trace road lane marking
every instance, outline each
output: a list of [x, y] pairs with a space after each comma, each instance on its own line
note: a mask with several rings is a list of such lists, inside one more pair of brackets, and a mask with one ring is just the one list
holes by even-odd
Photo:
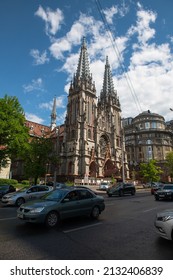
[[63, 233], [68, 233], [81, 230], [93, 227], [99, 225], [103, 224], [100, 222], [95, 224], [94, 224], [80, 227], [68, 230], [63, 231]]
[[143, 213], [151, 211], [157, 209], [157, 207], [153, 208], [152, 208], [142, 211]]
[[15, 219], [17, 219], [17, 217], [12, 217], [10, 218], [0, 218], [0, 221], [10, 220]]
[[109, 206], [114, 206], [116, 204], [114, 203], [106, 203], [106, 207]]

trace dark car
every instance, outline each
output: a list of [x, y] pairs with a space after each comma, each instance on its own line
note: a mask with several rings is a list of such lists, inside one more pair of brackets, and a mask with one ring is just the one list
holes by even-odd
[[15, 192], [16, 190], [16, 188], [12, 185], [0, 185], [0, 198], [4, 197], [2, 196], [8, 193]]
[[107, 193], [108, 196], [110, 197], [115, 195], [122, 196], [128, 194], [135, 195], [136, 191], [135, 187], [133, 183], [125, 183], [121, 182], [121, 183], [114, 184], [112, 187], [108, 188]]
[[23, 204], [18, 208], [17, 213], [18, 218], [31, 223], [44, 223], [49, 227], [53, 227], [58, 224], [59, 220], [69, 218], [80, 216], [90, 216], [95, 219], [98, 218], [100, 213], [105, 209], [104, 198], [101, 196], [96, 195], [91, 191], [87, 189], [81, 188], [75, 188], [71, 187], [65, 189], [65, 188], [53, 190], [53, 191], [46, 195], [40, 200], [30, 202]]
[[165, 185], [154, 193], [155, 199], [156, 200], [173, 200], [173, 184], [163, 184]]

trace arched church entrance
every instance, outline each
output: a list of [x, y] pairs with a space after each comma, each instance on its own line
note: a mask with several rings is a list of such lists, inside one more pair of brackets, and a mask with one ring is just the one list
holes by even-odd
[[90, 177], [96, 177], [97, 175], [97, 164], [93, 161], [92, 161], [89, 166], [89, 173]]
[[115, 175], [116, 173], [116, 169], [112, 161], [113, 160], [108, 159], [105, 163], [103, 171], [104, 173], [104, 177], [111, 177]]

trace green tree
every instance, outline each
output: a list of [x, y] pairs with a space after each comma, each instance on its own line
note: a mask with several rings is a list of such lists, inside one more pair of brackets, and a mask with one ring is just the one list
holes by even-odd
[[24, 112], [18, 100], [15, 96], [10, 97], [10, 96], [5, 95], [4, 98], [0, 98], [0, 160], [1, 166], [5, 167], [7, 164], [9, 159], [20, 156], [24, 151], [27, 145], [29, 136], [28, 132], [28, 128], [25, 125], [25, 117]]
[[173, 178], [173, 151], [172, 151], [168, 153], [167, 153], [166, 157], [166, 161], [165, 166], [166, 164], [167, 171], [171, 178], [171, 182]]
[[33, 138], [31, 142], [29, 144], [27, 152], [25, 153], [24, 164], [24, 171], [25, 175], [29, 178], [33, 178], [34, 180], [34, 184], [36, 184], [39, 177], [44, 177], [47, 172], [47, 165], [49, 164], [53, 166], [56, 166], [58, 159], [55, 152], [54, 145], [52, 139], [48, 138]]
[[162, 172], [161, 168], [158, 166], [155, 160], [151, 160], [147, 163], [141, 163], [140, 166], [140, 172], [143, 177], [145, 181], [150, 182], [155, 182], [159, 181], [160, 177], [160, 175]]

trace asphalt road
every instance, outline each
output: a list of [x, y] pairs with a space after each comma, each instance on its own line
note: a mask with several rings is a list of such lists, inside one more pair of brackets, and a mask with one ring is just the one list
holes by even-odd
[[61, 222], [60, 226], [54, 229], [48, 229], [43, 226], [28, 224], [16, 218], [16, 207], [3, 206], [0, 201], [0, 260], [20, 260], [24, 259], [37, 260], [125, 260], [173, 260], [173, 242], [165, 240], [157, 236], [153, 223], [154, 223], [155, 214], [160, 210], [164, 209], [173, 208], [173, 202], [163, 201], [155, 201], [153, 196], [148, 192], [138, 191], [135, 196], [117, 197], [108, 198], [103, 191], [105, 198], [106, 209], [100, 216], [99, 221], [93, 221], [88, 218], [82, 218], [66, 220]]

